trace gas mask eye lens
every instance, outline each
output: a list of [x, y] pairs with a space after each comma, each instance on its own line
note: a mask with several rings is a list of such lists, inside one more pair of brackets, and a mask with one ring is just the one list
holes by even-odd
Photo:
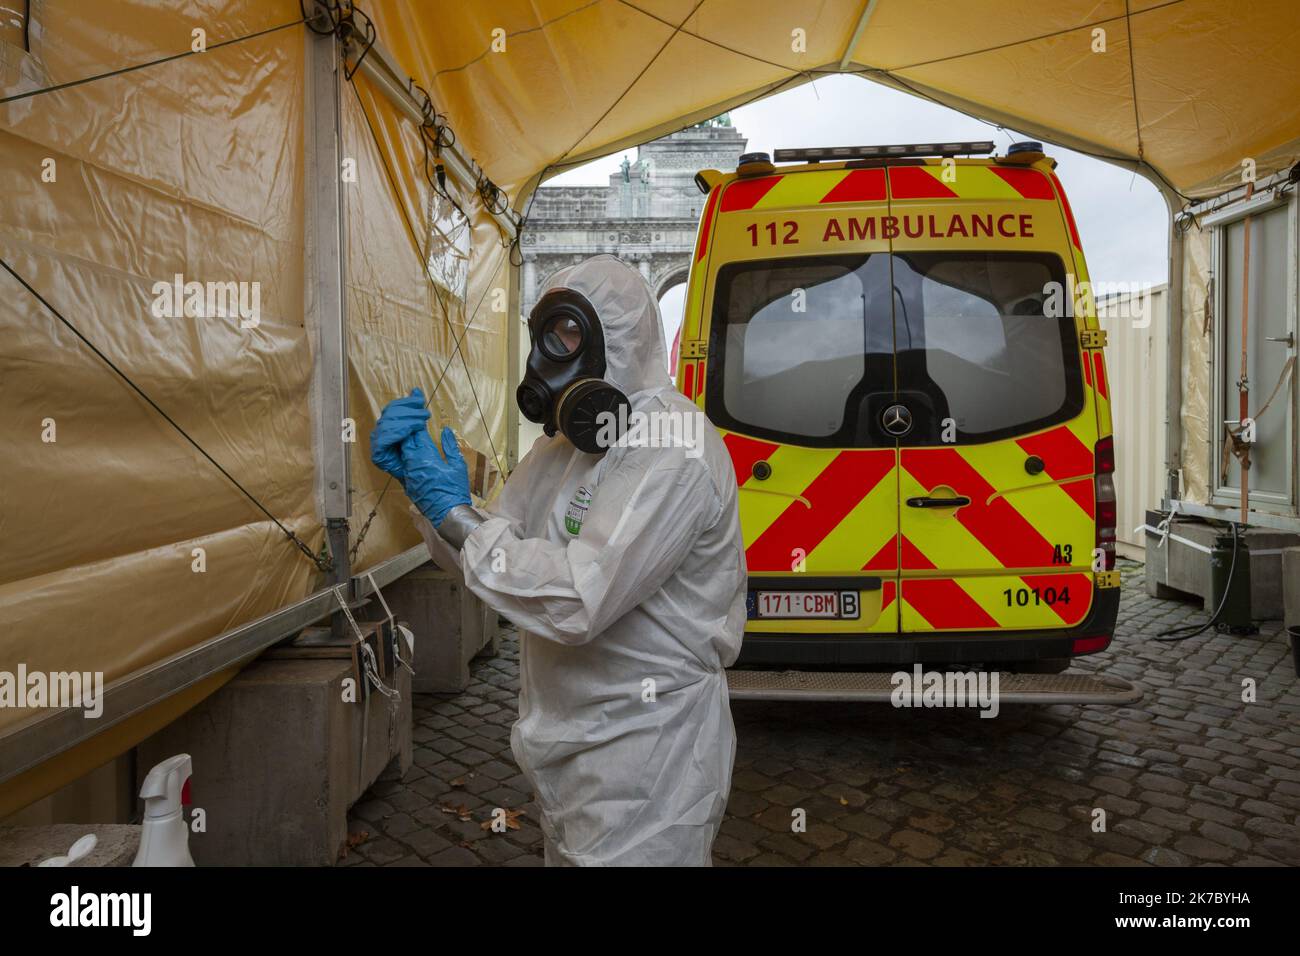
[[564, 360], [573, 357], [581, 348], [584, 338], [582, 326], [571, 316], [559, 315], [549, 321], [542, 332], [541, 341], [544, 351], [556, 360]]

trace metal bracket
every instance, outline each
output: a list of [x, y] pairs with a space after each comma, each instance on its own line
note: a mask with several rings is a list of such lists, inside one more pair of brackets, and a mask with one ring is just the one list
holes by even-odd
[[1110, 570], [1112, 571], [1095, 572], [1094, 577], [1095, 588], [1102, 589], [1119, 588], [1121, 585], [1121, 576], [1119, 570]]
[[681, 358], [698, 359], [707, 357], [708, 345], [707, 341], [701, 340], [686, 340], [681, 343]]
[[1085, 329], [1080, 332], [1080, 344], [1082, 349], [1103, 349], [1107, 343], [1107, 332], [1103, 329]]

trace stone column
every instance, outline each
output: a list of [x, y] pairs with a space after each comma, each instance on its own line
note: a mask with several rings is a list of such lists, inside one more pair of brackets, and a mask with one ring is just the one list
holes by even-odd
[[525, 256], [523, 264], [521, 306], [523, 316], [527, 316], [535, 302], [536, 292], [535, 286], [536, 280], [536, 264], [534, 259]]

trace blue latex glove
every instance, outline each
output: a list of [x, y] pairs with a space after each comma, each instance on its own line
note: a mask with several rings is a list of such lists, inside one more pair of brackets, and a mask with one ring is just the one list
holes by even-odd
[[440, 454], [427, 430], [423, 428], [406, 438], [401, 447], [402, 464], [406, 475], [404, 485], [407, 495], [436, 528], [454, 506], [471, 504], [467, 465], [458, 447], [453, 430], [445, 426], [441, 434], [442, 453]]
[[425, 408], [425, 398], [421, 388], [414, 388], [409, 396], [392, 401], [386, 405], [370, 437], [371, 460], [375, 465], [401, 481], [405, 479], [401, 453], [402, 442], [417, 431], [424, 432], [431, 413]]

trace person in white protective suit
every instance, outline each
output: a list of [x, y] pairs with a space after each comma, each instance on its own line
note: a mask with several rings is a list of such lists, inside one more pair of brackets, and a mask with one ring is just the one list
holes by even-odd
[[746, 571], [733, 468], [721, 439], [696, 406], [674, 388], [667, 373], [664, 339], [656, 302], [639, 273], [611, 256], [600, 256], [557, 273], [531, 314], [529, 367], [517, 397], [523, 413], [546, 428], [489, 509], [471, 508], [465, 467], [450, 428], [443, 431], [441, 456], [425, 428], [422, 395], [389, 404], [372, 436], [372, 459], [399, 478], [423, 517], [419, 521], [436, 561], [459, 567], [471, 591], [522, 630], [519, 717], [510, 737], [514, 755], [538, 796], [547, 865], [707, 865], [730, 788], [735, 742], [724, 669], [738, 657], [746, 613]]

